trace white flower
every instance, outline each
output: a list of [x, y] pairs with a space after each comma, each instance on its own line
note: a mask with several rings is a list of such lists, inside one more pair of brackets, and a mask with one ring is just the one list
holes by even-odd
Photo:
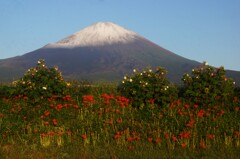
[[67, 82], [66, 85], [68, 86], [72, 85], [71, 84]]
[[144, 74], [140, 73], [141, 76]]
[[134, 80], [131, 79], [128, 81], [132, 82]]
[[47, 90], [47, 87], [42, 87], [43, 90]]
[[126, 82], [122, 81], [123, 84]]
[[232, 83], [235, 85], [235, 82]]
[[152, 69], [149, 69], [149, 72], [152, 72]]
[[42, 61], [38, 61], [38, 64], [42, 63], [40, 62]]
[[125, 81], [127, 78], [125, 75], [124, 77]]
[[136, 69], [133, 69], [134, 74], [136, 71]]
[[148, 85], [147, 81], [145, 84]]
[[192, 69], [192, 73], [193, 72], [196, 70]]

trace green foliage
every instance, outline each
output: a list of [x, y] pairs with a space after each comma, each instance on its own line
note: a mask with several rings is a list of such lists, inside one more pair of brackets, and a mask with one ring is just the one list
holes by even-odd
[[182, 79], [184, 83], [184, 96], [191, 101], [197, 104], [203, 105], [214, 104], [224, 103], [227, 101], [231, 100], [233, 97], [234, 91], [234, 87], [235, 81], [234, 83], [232, 79], [227, 78], [225, 72], [224, 67], [219, 67], [221, 68], [216, 69], [213, 67], [207, 65], [207, 63], [205, 63], [199, 68], [193, 69], [191, 75], [185, 73]]
[[57, 67], [53, 68], [49, 68], [46, 66], [45, 61], [41, 59], [41, 60], [38, 61], [37, 66], [36, 68], [31, 68], [26, 72], [22, 78], [17, 81], [16, 82], [16, 92], [17, 94], [26, 96], [27, 98], [31, 100], [35, 103], [45, 98], [48, 98], [54, 95], [62, 97], [66, 92], [67, 84], [66, 81], [65, 83], [62, 77], [61, 72], [59, 72]]
[[160, 107], [164, 106], [171, 101], [173, 101], [177, 96], [177, 91], [176, 87], [171, 84], [170, 83], [166, 77], [165, 77], [167, 72], [166, 70], [160, 67], [158, 67], [154, 73], [151, 68], [147, 68], [147, 69], [141, 72], [140, 72], [135, 69], [133, 70], [134, 74], [131, 76], [125, 76], [122, 82], [119, 86], [118, 88], [121, 93], [128, 98], [132, 100], [133, 103], [132, 103], [134, 107], [140, 108], [145, 107], [143, 106], [150, 103], [152, 104], [156, 104]]

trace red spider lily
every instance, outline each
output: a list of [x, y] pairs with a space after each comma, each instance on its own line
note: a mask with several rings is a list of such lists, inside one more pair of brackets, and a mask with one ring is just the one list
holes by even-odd
[[58, 120], [54, 119], [52, 121], [54, 125], [57, 125], [57, 121]]
[[134, 136], [134, 138], [133, 136], [134, 140], [141, 140], [140, 136]]
[[169, 139], [169, 135], [167, 133], [165, 137], [167, 139]]
[[115, 134], [114, 139], [119, 139], [123, 136], [120, 135], [116, 135]]
[[172, 136], [172, 140], [175, 141], [177, 140], [177, 137], [173, 135]]
[[101, 97], [103, 97], [104, 101], [102, 102], [107, 105], [110, 104], [110, 100], [113, 100], [114, 99], [114, 95], [109, 95], [105, 93], [106, 94], [102, 94]]
[[148, 140], [150, 142], [152, 142], [153, 138], [151, 137], [149, 137]]
[[56, 134], [53, 130], [52, 132], [48, 132], [47, 135], [55, 135]]
[[0, 117], [6, 116], [4, 114], [0, 114]]
[[182, 132], [179, 134], [180, 138], [183, 138], [188, 139], [192, 136], [191, 135], [190, 131], [186, 131], [188, 132]]
[[111, 125], [113, 125], [113, 120], [111, 118], [109, 121], [110, 126]]
[[121, 114], [121, 111], [118, 109], [116, 109], [116, 113], [119, 114]]
[[47, 121], [43, 123], [45, 124], [43, 125], [49, 125], [49, 122]]
[[209, 139], [213, 139], [214, 137], [214, 135], [212, 134], [208, 134], [207, 137]]
[[63, 105], [61, 104], [59, 104], [54, 108], [59, 111], [59, 110], [63, 108]]
[[111, 108], [109, 107], [107, 108], [105, 108], [105, 112], [109, 112]]
[[179, 108], [178, 111], [177, 111], [180, 116], [184, 115], [183, 114], [183, 113]]
[[181, 146], [182, 148], [183, 146], [183, 148], [187, 146], [187, 144], [186, 143], [182, 143]]
[[133, 137], [129, 137], [128, 136], [127, 141], [131, 142], [130, 141], [134, 140], [134, 138]]
[[63, 100], [68, 101], [72, 100], [71, 99], [71, 96], [69, 95], [67, 95], [63, 97]]
[[179, 99], [177, 102], [177, 106], [180, 106], [181, 105], [181, 101]]
[[121, 108], [123, 108], [129, 105], [129, 99], [128, 99], [125, 97], [121, 96], [117, 96], [116, 99], [117, 97], [116, 102], [120, 104]]
[[61, 131], [57, 134], [60, 136], [64, 135], [63, 134], [63, 132]]
[[117, 123], [121, 124], [123, 120], [122, 119], [122, 118], [118, 119], [117, 118]]
[[74, 108], [77, 109], [80, 107], [78, 105], [74, 105]]
[[222, 97], [220, 96], [216, 96], [215, 99], [220, 99]]
[[49, 111], [45, 111], [44, 114], [45, 116], [49, 116], [50, 114], [50, 112]]
[[87, 136], [88, 135], [84, 134], [80, 136], [84, 139], [88, 138], [87, 137]]
[[186, 104], [184, 107], [187, 109], [191, 108], [190, 107], [190, 105]]
[[163, 114], [159, 113], [159, 118], [163, 118]]
[[156, 143], [160, 143], [161, 141], [162, 140], [158, 138], [156, 139], [155, 140]]
[[41, 137], [46, 137], [47, 135], [43, 133], [42, 132]]
[[203, 117], [206, 112], [205, 110], [199, 110], [201, 111], [197, 112], [197, 116], [199, 117]]
[[238, 112], [240, 107], [236, 107], [235, 110], [237, 112]]
[[149, 102], [152, 106], [153, 105], [155, 100], [154, 99], [150, 99]]
[[130, 150], [134, 149], [133, 148], [133, 146], [131, 145], [127, 148]]
[[36, 129], [34, 129], [34, 131], [35, 133], [40, 132]]
[[193, 127], [195, 122], [195, 120], [191, 118], [189, 122], [189, 123], [186, 124], [187, 127]]
[[239, 131], [235, 131], [234, 133], [234, 137], [238, 137], [240, 140], [240, 132]]
[[116, 135], [120, 135], [121, 133], [122, 132], [118, 131], [117, 130]]
[[94, 104], [95, 103], [94, 96], [90, 95], [85, 95], [81, 98], [83, 98], [83, 102], [86, 104]]
[[192, 106], [197, 109], [199, 107], [197, 106], [199, 105], [195, 104]]

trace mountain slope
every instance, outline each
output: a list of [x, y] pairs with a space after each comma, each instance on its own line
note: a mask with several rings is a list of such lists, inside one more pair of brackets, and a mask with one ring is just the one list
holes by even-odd
[[[83, 79], [96, 81], [99, 80], [120, 80], [126, 74], [130, 74], [134, 68], [143, 69], [149, 66], [155, 67], [160, 66], [166, 68], [168, 71], [168, 76], [171, 81], [179, 83], [184, 73], [189, 72], [201, 63], [191, 60], [190, 60], [175, 54], [159, 46], [139, 35], [115, 24], [108, 22], [103, 23], [97, 23], [78, 32], [66, 38], [55, 43], [52, 43], [32, 52], [19, 56], [3, 60], [0, 60], [0, 73], [7, 70], [13, 71], [4, 76], [5, 80], [18, 78], [20, 73], [22, 73], [30, 67], [34, 67], [38, 59], [46, 59], [47, 65], [54, 66], [59, 66], [60, 71], [62, 71], [65, 78], [70, 79]], [[239, 73], [232, 72], [235, 77], [239, 77]], [[16, 75], [16, 70], [18, 70], [19, 74], [17, 74]]]

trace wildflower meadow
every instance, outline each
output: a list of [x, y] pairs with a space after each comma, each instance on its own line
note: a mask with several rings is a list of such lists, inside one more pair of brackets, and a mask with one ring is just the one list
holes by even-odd
[[43, 60], [39, 60], [35, 68], [31, 68], [18, 80], [10, 84], [4, 82], [0, 86], [0, 158], [18, 159], [32, 158], [36, 159], [61, 158], [183, 158], [240, 158], [240, 92], [233, 80], [228, 78], [223, 67], [213, 68], [205, 63], [197, 68], [193, 69], [191, 74], [184, 74], [182, 79], [183, 83], [180, 87], [168, 81], [166, 77], [167, 71], [163, 68], [159, 67], [154, 70], [150, 67], [145, 70], [134, 69], [132, 75], [126, 75], [120, 83], [109, 82], [93, 83], [86, 81], [65, 81], [57, 67], [48, 68]]

